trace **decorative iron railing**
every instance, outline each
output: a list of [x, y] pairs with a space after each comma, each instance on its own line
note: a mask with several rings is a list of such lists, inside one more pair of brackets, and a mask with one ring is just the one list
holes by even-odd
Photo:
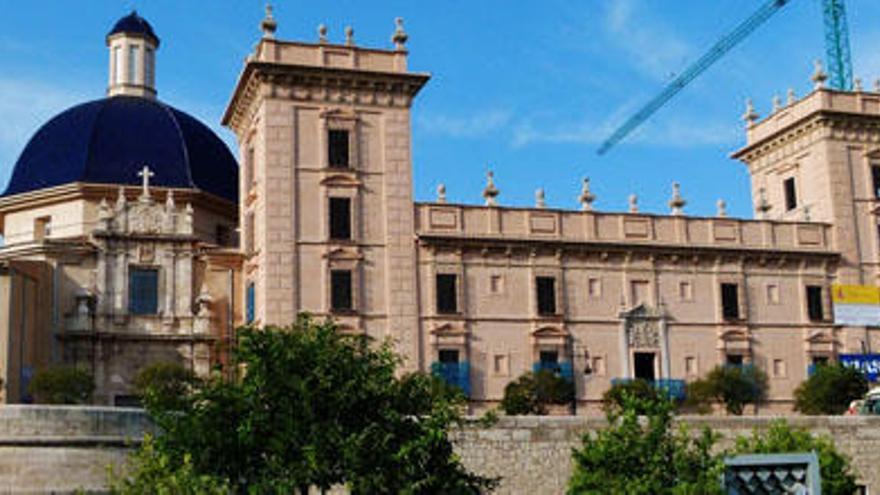
[[431, 368], [432, 374], [442, 379], [448, 384], [459, 387], [463, 391], [465, 395], [469, 397], [471, 393], [469, 368], [469, 364], [466, 360], [461, 362], [436, 362], [432, 363]]

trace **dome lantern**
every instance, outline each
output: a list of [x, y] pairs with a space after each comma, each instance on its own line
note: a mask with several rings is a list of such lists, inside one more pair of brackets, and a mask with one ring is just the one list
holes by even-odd
[[149, 23], [135, 11], [117, 21], [107, 36], [106, 41], [109, 51], [108, 96], [124, 95], [151, 98], [155, 98], [156, 94], [155, 83], [155, 54], [159, 44], [159, 40]]

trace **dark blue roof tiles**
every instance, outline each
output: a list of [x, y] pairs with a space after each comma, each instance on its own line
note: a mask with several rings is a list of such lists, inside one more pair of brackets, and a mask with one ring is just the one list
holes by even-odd
[[75, 182], [84, 182], [129, 185], [140, 185], [138, 172], [147, 165], [155, 174], [150, 183], [160, 187], [196, 188], [237, 203], [238, 194], [238, 169], [235, 159], [221, 140], [206, 126], [187, 114], [157, 101], [140, 97], [117, 96], [75, 106], [52, 119], [38, 131], [24, 149], [16, 164], [4, 196]]
[[120, 19], [113, 27], [107, 35], [108, 38], [115, 34], [122, 33], [139, 35], [151, 39], [158, 47], [159, 43], [159, 39], [155, 34], [151, 25], [142, 17], [138, 15], [136, 11], [132, 11], [132, 13]]

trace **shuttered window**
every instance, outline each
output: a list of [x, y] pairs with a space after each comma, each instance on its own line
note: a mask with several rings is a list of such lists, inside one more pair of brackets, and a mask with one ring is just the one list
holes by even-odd
[[248, 283], [246, 290], [246, 323], [252, 323], [255, 319], [255, 287], [254, 283]]
[[132, 268], [129, 269], [129, 313], [136, 315], [151, 315], [158, 313], [158, 270], [154, 269]]

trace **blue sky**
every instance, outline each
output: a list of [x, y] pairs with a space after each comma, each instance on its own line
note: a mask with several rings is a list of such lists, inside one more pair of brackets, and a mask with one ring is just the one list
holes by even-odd
[[[680, 181], [690, 215], [712, 215], [718, 198], [725, 198], [731, 215], [752, 217], [746, 168], [727, 156], [744, 143], [741, 116], [745, 97], [753, 97], [759, 113], [767, 114], [773, 94], [783, 95], [790, 86], [801, 96], [810, 90], [811, 61], [824, 55], [820, 0], [794, 0], [687, 89], [631, 137], [602, 158], [594, 152], [603, 138], [714, 42], [767, 0], [606, 0], [519, 2], [496, 0], [296, 2], [275, 1], [279, 39], [315, 41], [317, 24], [326, 23], [331, 41], [341, 42], [345, 25], [353, 25], [357, 44], [389, 48], [394, 16], [403, 16], [409, 36], [410, 68], [434, 75], [413, 107], [414, 192], [417, 199], [432, 200], [437, 182], [445, 182], [451, 202], [479, 203], [487, 168], [494, 169], [503, 205], [532, 206], [536, 187], [544, 187], [551, 207], [576, 208], [581, 178], [590, 176], [598, 210], [625, 211], [629, 194], [638, 193], [641, 211], [666, 214], [671, 181]], [[157, 63], [159, 98], [202, 119], [232, 145], [234, 136], [218, 124], [244, 59], [258, 37], [263, 3], [252, 0], [216, 0], [209, 2], [170, 0], [109, 1], [42, 0], [38, 2], [0, 1], [5, 15], [0, 16], [0, 183], [5, 184], [15, 160], [34, 131], [51, 116], [78, 102], [103, 97], [107, 78], [105, 32], [133, 6], [152, 23], [162, 41]], [[880, 1], [848, 0], [848, 10], [855, 72], [868, 86], [880, 73]]]

